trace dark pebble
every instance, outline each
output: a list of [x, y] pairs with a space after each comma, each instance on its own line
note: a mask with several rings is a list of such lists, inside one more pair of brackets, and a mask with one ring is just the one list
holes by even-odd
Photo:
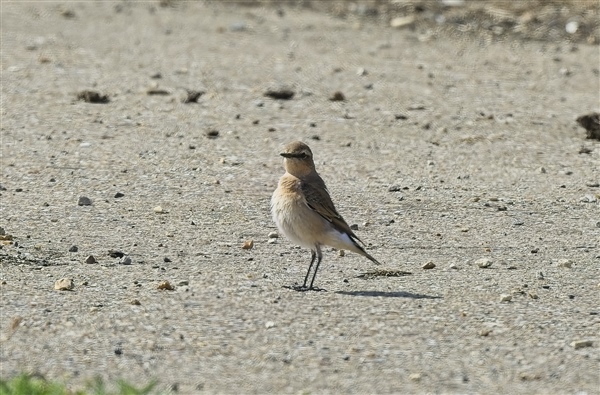
[[120, 198], [126, 195], [122, 194], [124, 193], [118, 192], [114, 195], [114, 198]]
[[69, 248], [69, 252], [76, 252], [78, 251], [78, 247], [74, 245]]
[[126, 254], [121, 251], [112, 249], [108, 251], [108, 255], [113, 258], [121, 258]]
[[88, 206], [92, 205], [92, 201], [88, 197], [82, 196], [80, 196], [78, 200], [78, 205], [81, 206]]

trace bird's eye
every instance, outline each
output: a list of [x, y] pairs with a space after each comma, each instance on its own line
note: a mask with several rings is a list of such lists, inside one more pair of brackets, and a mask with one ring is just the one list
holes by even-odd
[[304, 159], [308, 157], [308, 155], [304, 152], [303, 152], [298, 156], [303, 159]]

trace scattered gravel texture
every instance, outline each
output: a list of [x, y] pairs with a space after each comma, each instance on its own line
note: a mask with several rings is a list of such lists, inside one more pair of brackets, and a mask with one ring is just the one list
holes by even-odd
[[[158, 378], [161, 392], [177, 387], [179, 393], [355, 393], [599, 393], [600, 274], [600, 147], [575, 120], [599, 109], [598, 51], [584, 11], [576, 26], [547, 41], [483, 28], [493, 39], [472, 31], [438, 29], [428, 34], [427, 9], [393, 28], [380, 11], [373, 20], [293, 6], [247, 7], [210, 2], [6, 2], [2, 4], [2, 129], [0, 235], [0, 376], [7, 378], [24, 371], [67, 382], [77, 389], [97, 375], [111, 381], [122, 378], [140, 386]], [[297, 138], [308, 143], [337, 207], [349, 224], [361, 224], [356, 232], [381, 267], [351, 252], [340, 255], [326, 247], [316, 282], [328, 292], [297, 292], [282, 287], [303, 282], [311, 253], [269, 233], [276, 232], [269, 211], [270, 196], [283, 172], [279, 147]], [[92, 89], [111, 99], [100, 104], [77, 100], [77, 93]], [[287, 87], [294, 95], [285, 100], [264, 95], [268, 87]], [[200, 88], [205, 92], [196, 103], [181, 103], [188, 91]], [[53, 286], [59, 279], [72, 279], [73, 289], [59, 292]], [[572, 11], [557, 14], [558, 32], [564, 30]], [[484, 270], [474, 263], [482, 258], [494, 263]], [[345, 101], [329, 101], [333, 92], [343, 92]], [[436, 270], [421, 270], [424, 262], [436, 262]], [[543, 6], [529, 10], [545, 19]], [[81, 195], [94, 204], [77, 205]], [[453, 6], [445, 22], [461, 10]], [[240, 248], [253, 239], [252, 249]], [[475, 18], [484, 11], [463, 14]], [[118, 264], [125, 255], [131, 264]]]

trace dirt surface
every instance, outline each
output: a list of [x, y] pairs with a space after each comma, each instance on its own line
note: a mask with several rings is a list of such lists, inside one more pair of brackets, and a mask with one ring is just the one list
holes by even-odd
[[[365, 19], [335, 16], [304, 7], [254, 7], [184, 2], [2, 2], [2, 135], [0, 224], [2, 228], [0, 370], [3, 379], [21, 372], [35, 372], [78, 388], [96, 376], [142, 385], [157, 378], [160, 392], [197, 393], [581, 393], [600, 394], [600, 147], [574, 120], [599, 109], [599, 48], [585, 38], [542, 41], [508, 34], [492, 40], [477, 34], [440, 34], [414, 23], [399, 28]], [[282, 238], [268, 238], [275, 229], [269, 213], [269, 199], [283, 171], [278, 149], [296, 138], [309, 144], [337, 207], [382, 266], [377, 268], [360, 256], [327, 250], [316, 283], [328, 292], [296, 292], [282, 287], [303, 281], [311, 254]], [[288, 100], [266, 97], [265, 92], [287, 93]], [[252, 249], [241, 247], [253, 239]]]

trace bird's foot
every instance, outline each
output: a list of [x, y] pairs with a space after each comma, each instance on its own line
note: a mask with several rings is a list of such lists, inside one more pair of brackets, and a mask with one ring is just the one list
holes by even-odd
[[326, 290], [321, 288], [315, 287], [308, 287], [305, 285], [294, 285], [292, 286], [283, 286], [283, 288], [290, 289], [299, 292], [313, 291], [320, 292], [327, 292]]

